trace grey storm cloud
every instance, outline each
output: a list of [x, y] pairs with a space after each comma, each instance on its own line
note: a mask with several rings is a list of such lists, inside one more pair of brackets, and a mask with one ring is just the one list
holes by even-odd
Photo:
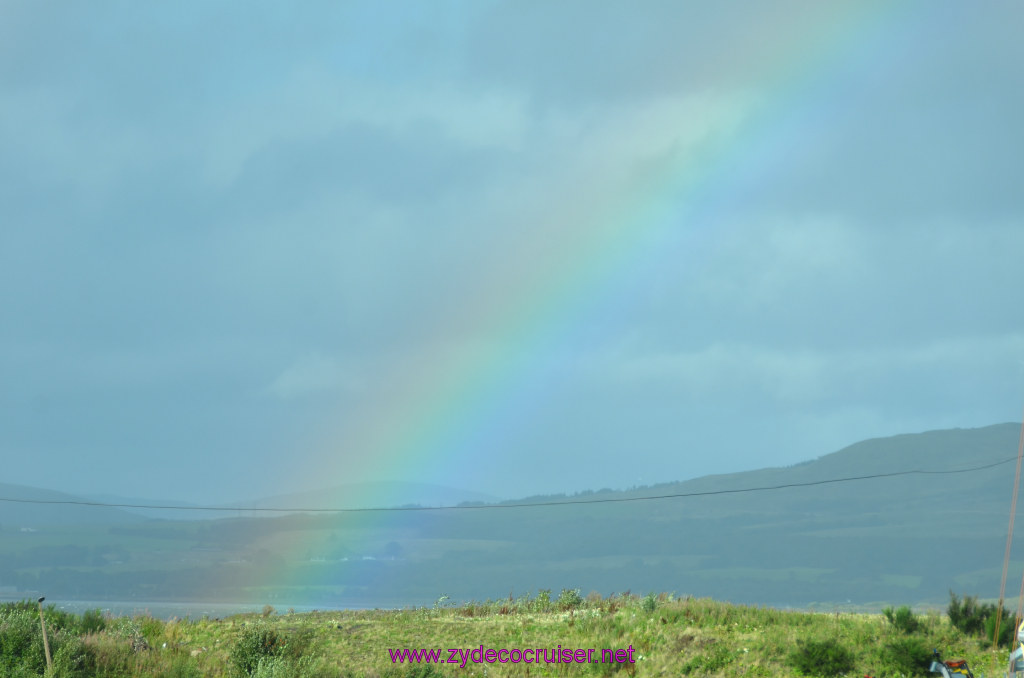
[[[517, 495], [616, 485], [625, 449], [647, 478], [674, 478], [801, 461], [869, 436], [1000, 422], [1018, 416], [1024, 329], [1012, 310], [1024, 281], [1024, 201], [1016, 185], [1022, 154], [1019, 4], [893, 3], [589, 3], [279, 4], [69, 5], [57, 11], [29, 2], [5, 4], [0, 30], [0, 422], [10, 481], [30, 483], [44, 462], [66, 461], [52, 476], [56, 489], [144, 494], [156, 475], [181, 487], [182, 498], [208, 501], [217, 492], [239, 499], [273, 490], [289, 467], [367, 453], [325, 440], [353, 441], [368, 423], [400, 431], [413, 425], [388, 410], [391, 401], [420, 397], [402, 416], [413, 419], [453, 392], [475, 389], [482, 421], [465, 421], [437, 468], [484, 447], [490, 461], [464, 477], [483, 491]], [[224, 490], [240, 460], [256, 458], [268, 474]], [[513, 487], [501, 480], [526, 463], [548, 470]], [[502, 355], [518, 366], [492, 381], [484, 377]]]

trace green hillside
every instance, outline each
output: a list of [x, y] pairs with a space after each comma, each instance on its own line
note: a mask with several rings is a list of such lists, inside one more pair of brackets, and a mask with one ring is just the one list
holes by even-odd
[[[929, 472], [777, 489], [621, 502], [487, 508], [419, 512], [316, 514], [68, 528], [56, 525], [25, 536], [5, 526], [0, 546], [0, 586], [80, 599], [165, 600], [207, 600], [340, 606], [425, 604], [443, 594], [457, 600], [486, 599], [542, 589], [576, 588], [601, 593], [659, 590], [742, 603], [800, 607], [823, 605], [880, 609], [884, 604], [944, 605], [950, 590], [997, 596], [1019, 430], [1017, 423], [974, 429], [939, 431], [865, 441], [801, 465], [710, 477], [619, 492], [584, 493], [574, 497], [534, 497], [519, 503], [551, 503], [742, 490], [911, 471]], [[1014, 548], [1010, 578], [1020, 580], [1024, 551]], [[1006, 462], [961, 474], [946, 472]]]

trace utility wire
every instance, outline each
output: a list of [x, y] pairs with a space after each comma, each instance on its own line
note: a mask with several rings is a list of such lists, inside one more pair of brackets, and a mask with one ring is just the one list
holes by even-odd
[[0, 501], [15, 503], [146, 509], [165, 509], [189, 511], [309, 513], [347, 513], [503, 509], [609, 503], [620, 503], [755, 492], [847, 482], [908, 475], [931, 475], [967, 473], [995, 467], [1015, 461], [1016, 456], [1004, 460], [970, 468], [940, 471], [930, 470], [913, 470], [829, 479], [767, 486], [633, 497], [582, 499], [562, 501], [547, 501], [474, 505], [470, 504], [433, 507], [414, 506], [363, 508], [290, 508], [152, 505], [98, 502], [79, 500], [46, 500], [0, 497]]

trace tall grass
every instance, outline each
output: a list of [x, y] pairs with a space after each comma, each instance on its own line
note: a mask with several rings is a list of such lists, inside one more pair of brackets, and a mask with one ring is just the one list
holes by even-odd
[[[79, 617], [50, 608], [46, 613], [56, 677], [261, 678], [285, 676], [292, 678], [405, 678], [542, 675], [561, 676], [767, 676], [836, 675], [906, 676], [923, 675], [933, 647], [949, 658], [967, 658], [976, 674], [1000, 675], [1006, 663], [1006, 649], [994, 652], [980, 630], [963, 631], [940, 614], [916, 615], [906, 606], [882, 615], [801, 612], [737, 605], [711, 600], [660, 594], [581, 595], [578, 589], [564, 589], [557, 596], [550, 592], [454, 605], [443, 597], [435, 605], [418, 609], [239, 615], [220, 620], [160, 620], [146, 616], [107, 618], [94, 612]], [[392, 662], [387, 649], [426, 648], [557, 648], [576, 649], [633, 650], [634, 663], [609, 663], [538, 665], [469, 662], [465, 665]], [[0, 675], [20, 678], [46, 674], [37, 606], [33, 603], [0, 605]]]

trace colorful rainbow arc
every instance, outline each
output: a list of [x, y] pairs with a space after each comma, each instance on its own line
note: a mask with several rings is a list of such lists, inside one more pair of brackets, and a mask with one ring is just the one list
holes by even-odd
[[[501, 267], [488, 271], [458, 317], [446, 319], [446, 334], [476, 337], [470, 344], [454, 345], [425, 338], [423, 355], [393, 378], [387, 397], [367, 404], [356, 431], [336, 432], [300, 471], [307, 473], [312, 466], [328, 486], [332, 477], [346, 483], [379, 478], [389, 469], [401, 468], [403, 475], [431, 478], [431, 467], [445, 468], [467, 462], [479, 443], [540, 405], [544, 379], [574, 342], [585, 339], [594, 319], [627, 300], [645, 280], [645, 271], [680, 265], [699, 267], [702, 242], [716, 236], [715, 227], [736, 189], [782, 145], [792, 143], [817, 125], [827, 124], [828, 103], [820, 99], [830, 92], [829, 77], [838, 69], [872, 60], [884, 62], [884, 49], [903, 28], [915, 3], [861, 3], [837, 11], [802, 42], [778, 47], [762, 70], [767, 73], [766, 96], [750, 105], [740, 125], [711, 137], [694, 153], [681, 153], [661, 166], [658, 174], [608, 190], [603, 176], [574, 177], [575, 190], [560, 190], [561, 200], [549, 206], [547, 219], [527, 231]], [[401, 504], [401, 497], [371, 497], [374, 506]], [[338, 497], [337, 506], [352, 505], [354, 497]]]

